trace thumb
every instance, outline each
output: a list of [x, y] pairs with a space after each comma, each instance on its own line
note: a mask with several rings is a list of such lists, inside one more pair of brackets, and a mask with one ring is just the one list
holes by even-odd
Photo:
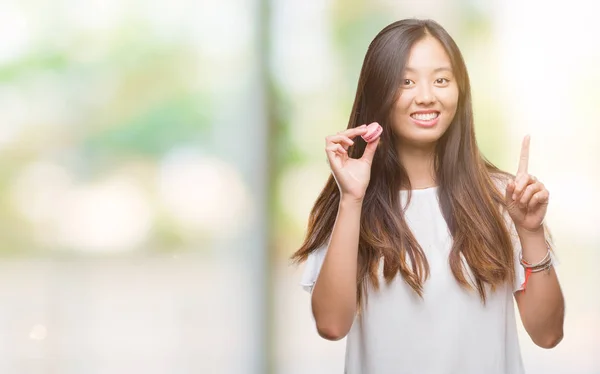
[[372, 165], [373, 160], [376, 150], [381, 138], [379, 136], [377, 139], [369, 143], [367, 143], [365, 150], [361, 158], [361, 159], [365, 161], [370, 165]]

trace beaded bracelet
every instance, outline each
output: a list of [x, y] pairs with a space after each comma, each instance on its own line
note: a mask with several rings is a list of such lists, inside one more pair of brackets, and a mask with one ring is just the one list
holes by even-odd
[[545, 257], [540, 261], [536, 264], [532, 264], [524, 260], [522, 254], [522, 250], [519, 255], [519, 259], [521, 264], [525, 269], [525, 280], [521, 286], [524, 292], [529, 278], [532, 273], [540, 272], [546, 270], [548, 272], [553, 265], [550, 246], [548, 242], [546, 242], [547, 248], [547, 253]]

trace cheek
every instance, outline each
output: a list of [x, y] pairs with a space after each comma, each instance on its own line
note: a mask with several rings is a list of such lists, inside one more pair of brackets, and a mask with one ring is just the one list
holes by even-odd
[[458, 103], [459, 96], [458, 89], [454, 90], [450, 90], [446, 91], [441, 95], [440, 94], [439, 99], [443, 105], [446, 110], [453, 112], [456, 110]]
[[392, 120], [392, 126], [397, 134], [403, 130], [401, 129], [407, 126], [405, 117], [409, 114], [412, 101], [412, 98], [409, 97], [409, 95], [401, 95], [395, 103], [391, 120]]
[[407, 114], [411, 105], [413, 98], [410, 94], [411, 93], [403, 93], [398, 99], [396, 102], [395, 107], [395, 111], [397, 115]]
[[407, 93], [402, 93], [396, 102], [396, 110], [406, 110], [409, 105], [410, 105], [411, 99], [409, 94]]

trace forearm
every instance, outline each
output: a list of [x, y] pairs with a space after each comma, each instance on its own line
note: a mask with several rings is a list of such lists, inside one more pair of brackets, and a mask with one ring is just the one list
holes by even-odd
[[[525, 328], [532, 339], [537, 345], [547, 348], [555, 346], [562, 338], [565, 306], [563, 296], [555, 270], [552, 266], [548, 271], [542, 271], [531, 274], [527, 282], [525, 291], [519, 292], [517, 295], [521, 317]], [[545, 257], [548, 250], [543, 227], [537, 232], [517, 229], [522, 247], [523, 259], [529, 263], [537, 263]]]
[[348, 201], [342, 200], [339, 206], [338, 213], [325, 259], [312, 293], [312, 308], [319, 333], [322, 337], [331, 340], [337, 340], [343, 338], [348, 332], [352, 325], [356, 311], [357, 271], [357, 261], [362, 201]]

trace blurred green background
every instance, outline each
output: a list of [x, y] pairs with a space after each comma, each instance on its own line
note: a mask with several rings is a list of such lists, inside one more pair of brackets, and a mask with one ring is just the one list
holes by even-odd
[[0, 301], [0, 373], [331, 373], [343, 371], [344, 343], [319, 339], [311, 320], [309, 296], [296, 285], [302, 268], [291, 267], [287, 259], [302, 241], [310, 208], [329, 174], [324, 151], [324, 136], [345, 129], [366, 47], [379, 30], [395, 20], [412, 17], [435, 19], [449, 31], [463, 52], [471, 76], [478, 143], [488, 159], [514, 173], [522, 136], [532, 134], [531, 171], [547, 185], [552, 195], [547, 221], [556, 236], [560, 277], [568, 304], [564, 341], [548, 352], [534, 346], [519, 325], [526, 372], [600, 374], [600, 274], [595, 267], [600, 261], [600, 147], [597, 88], [600, 84], [600, 28], [592, 1], [531, 2], [464, 0], [389, 1], [179, 0], [166, 1], [102, 0], [4, 0], [0, 9]]

